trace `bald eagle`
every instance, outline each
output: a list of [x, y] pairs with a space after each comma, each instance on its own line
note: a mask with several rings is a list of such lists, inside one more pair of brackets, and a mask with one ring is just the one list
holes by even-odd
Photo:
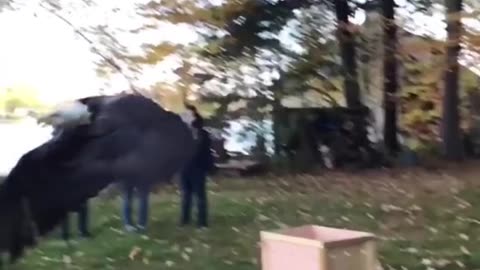
[[131, 94], [121, 94], [112, 96], [97, 96], [80, 99], [63, 106], [39, 120], [54, 127], [54, 136], [45, 143], [23, 155], [0, 186], [0, 253], [8, 253], [12, 264], [22, 256], [26, 248], [35, 246], [37, 237], [44, 236], [60, 224], [69, 212], [74, 210], [112, 183], [124, 181], [135, 181], [139, 184], [151, 184], [169, 180], [191, 158], [194, 140], [188, 125], [179, 115], [166, 111], [154, 102], [142, 96]]

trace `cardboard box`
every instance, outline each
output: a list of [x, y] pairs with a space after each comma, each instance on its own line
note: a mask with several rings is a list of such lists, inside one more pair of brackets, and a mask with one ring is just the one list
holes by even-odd
[[274, 232], [261, 231], [261, 256], [262, 270], [375, 270], [377, 266], [377, 261], [375, 237], [372, 233], [318, 226], [314, 225], [306, 225], [300, 227], [290, 228]]

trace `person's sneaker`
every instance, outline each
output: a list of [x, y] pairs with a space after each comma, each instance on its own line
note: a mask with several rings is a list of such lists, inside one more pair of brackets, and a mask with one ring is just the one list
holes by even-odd
[[208, 226], [208, 225], [207, 221], [203, 220], [199, 221], [198, 221], [196, 225], [197, 225], [197, 228], [207, 228]]
[[144, 226], [138, 226], [137, 228], [137, 232], [141, 233], [145, 233], [146, 231], [146, 227]]
[[125, 231], [130, 232], [136, 232], [137, 230], [137, 228], [131, 225], [126, 225], [125, 227]]

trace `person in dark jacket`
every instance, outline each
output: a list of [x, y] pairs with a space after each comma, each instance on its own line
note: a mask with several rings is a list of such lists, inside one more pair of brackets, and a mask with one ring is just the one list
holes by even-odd
[[213, 169], [214, 163], [213, 156], [211, 150], [211, 141], [209, 133], [203, 128], [203, 119], [198, 113], [195, 107], [189, 105], [187, 108], [193, 115], [193, 120], [191, 126], [196, 144], [195, 152], [191, 160], [185, 166], [181, 173], [181, 196], [182, 201], [181, 206], [181, 225], [185, 225], [190, 224], [191, 220], [192, 199], [195, 197], [198, 211], [197, 214], [197, 227], [208, 227], [208, 212], [206, 182], [208, 173]]

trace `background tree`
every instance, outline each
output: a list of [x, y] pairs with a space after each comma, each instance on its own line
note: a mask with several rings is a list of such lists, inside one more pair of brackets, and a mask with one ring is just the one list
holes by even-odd
[[459, 67], [458, 58], [460, 51], [460, 41], [462, 34], [461, 14], [463, 5], [463, 0], [446, 0], [445, 4], [447, 11], [447, 44], [445, 80], [445, 85], [443, 98], [442, 131], [443, 150], [446, 158], [453, 160], [460, 160], [463, 156], [463, 151], [462, 136], [460, 128], [459, 103]]
[[344, 72], [345, 82], [344, 88], [347, 106], [350, 107], [357, 107], [361, 105], [360, 92], [358, 77], [356, 53], [356, 49], [355, 42], [356, 38], [354, 33], [356, 28], [351, 24], [349, 17], [352, 13], [348, 0], [338, 0], [334, 1], [338, 27], [338, 39], [340, 48]]
[[391, 153], [396, 153], [399, 149], [399, 145], [397, 137], [397, 93], [398, 89], [397, 66], [397, 35], [397, 28], [395, 18], [395, 0], [385, 0], [381, 3], [383, 12], [384, 44], [384, 104], [385, 108], [384, 125], [384, 141], [386, 149]]

